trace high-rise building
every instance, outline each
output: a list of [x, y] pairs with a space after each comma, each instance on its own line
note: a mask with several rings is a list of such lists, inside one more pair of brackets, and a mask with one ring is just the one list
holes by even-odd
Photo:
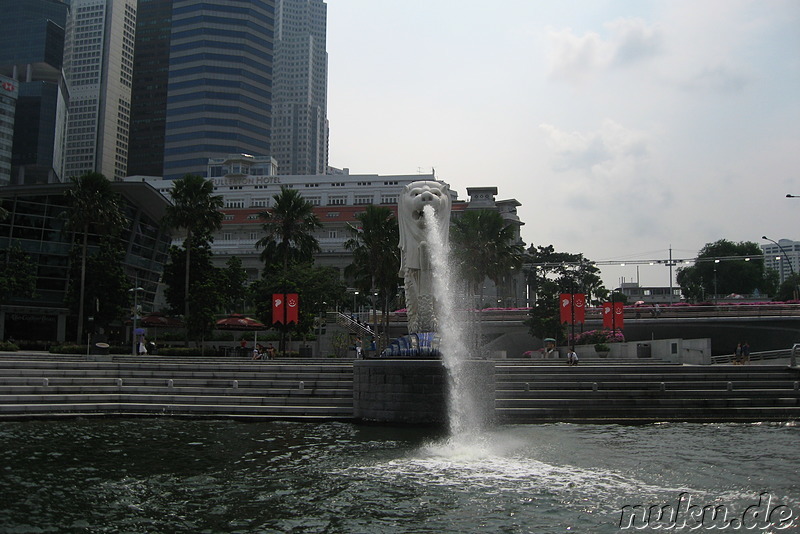
[[764, 255], [764, 262], [765, 268], [775, 270], [779, 276], [779, 283], [782, 283], [793, 274], [800, 273], [800, 241], [795, 241], [788, 239], [780, 239], [775, 242], [760, 245]]
[[136, 0], [71, 0], [71, 13], [68, 21], [64, 63], [70, 94], [69, 116], [67, 126], [65, 175], [69, 177], [92, 171], [100, 172], [110, 179], [118, 180], [127, 175], [129, 129], [136, 14]]
[[66, 24], [69, 10], [67, 3], [60, 0], [0, 0], [0, 74], [13, 79], [18, 91], [15, 113], [10, 173], [0, 172], [6, 178], [0, 178], [0, 183], [14, 184], [51, 183], [63, 180], [64, 140], [69, 97], [62, 70]]
[[326, 31], [327, 7], [323, 0], [277, 0], [276, 7], [274, 87], [273, 95], [272, 148], [271, 155], [277, 160], [280, 174], [289, 175], [309, 175], [326, 173], [328, 162], [327, 72]]
[[270, 143], [273, 67], [273, 37], [275, 14], [275, 0], [174, 0], [172, 13], [163, 174], [165, 178], [178, 178], [188, 173], [205, 176], [209, 159], [240, 153], [262, 156], [270, 156]]
[[10, 181], [14, 123], [18, 90], [18, 85], [16, 81], [11, 78], [0, 75], [0, 185], [8, 185]]
[[163, 176], [163, 171], [167, 92], [169, 69], [169, 58], [172, 12], [172, 2], [163, 0], [138, 0], [135, 43], [128, 167], [128, 175]]

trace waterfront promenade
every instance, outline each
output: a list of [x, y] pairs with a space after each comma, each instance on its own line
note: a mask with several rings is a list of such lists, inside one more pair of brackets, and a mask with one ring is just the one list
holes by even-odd
[[[132, 416], [159, 416], [225, 418], [249, 420], [353, 421], [353, 361], [342, 359], [293, 359], [260, 361], [232, 358], [110, 356], [100, 361], [87, 356], [22, 353], [0, 353], [0, 419], [23, 419], [49, 417]], [[679, 365], [650, 360], [583, 360], [578, 367], [567, 367], [561, 362], [524, 359], [495, 360], [496, 387], [495, 412], [498, 423], [587, 422], [644, 423], [662, 421], [777, 421], [800, 420], [800, 370], [778, 360], [748, 366], [728, 365], [699, 366]]]

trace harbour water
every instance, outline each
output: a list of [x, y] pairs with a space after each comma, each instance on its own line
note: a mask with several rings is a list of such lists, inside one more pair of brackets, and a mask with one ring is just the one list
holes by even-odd
[[[796, 532], [800, 526], [800, 426], [793, 424], [663, 424], [639, 426], [551, 424], [500, 427], [454, 438], [437, 429], [364, 426], [345, 423], [236, 422], [162, 418], [123, 419], [101, 418], [0, 423], [0, 533], [91, 532], [172, 533], [176, 532], [299, 533], [534, 533], [650, 531], [773, 532]], [[644, 510], [674, 506], [674, 516], [644, 517]], [[717, 506], [718, 517], [702, 519], [702, 507]]]

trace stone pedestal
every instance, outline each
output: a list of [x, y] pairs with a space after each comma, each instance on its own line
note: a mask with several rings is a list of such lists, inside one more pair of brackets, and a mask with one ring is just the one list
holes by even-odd
[[[448, 419], [447, 409], [449, 381], [442, 360], [356, 360], [354, 364], [354, 415], [357, 420], [368, 422], [412, 424], [445, 424]], [[472, 376], [479, 375], [478, 380], [482, 387], [474, 390], [480, 392], [481, 398], [475, 401], [485, 410], [494, 412], [494, 362], [485, 360], [474, 360], [463, 363]]]

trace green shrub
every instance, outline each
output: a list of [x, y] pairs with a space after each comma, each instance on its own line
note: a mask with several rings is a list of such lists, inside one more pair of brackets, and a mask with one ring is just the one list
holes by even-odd
[[19, 350], [18, 346], [11, 342], [0, 342], [0, 351], [2, 351], [15, 352]]
[[87, 354], [87, 346], [82, 345], [68, 344], [63, 344], [61, 345], [54, 345], [49, 348], [49, 352], [55, 354]]

